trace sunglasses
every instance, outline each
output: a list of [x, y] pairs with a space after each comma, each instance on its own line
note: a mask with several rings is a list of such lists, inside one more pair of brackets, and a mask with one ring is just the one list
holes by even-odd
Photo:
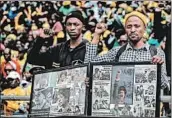
[[16, 79], [10, 78], [9, 77], [7, 81], [10, 82], [14, 81]]
[[127, 43], [129, 41], [125, 40], [120, 40], [119, 43]]
[[14, 69], [5, 69], [5, 72], [9, 72], [14, 71]]

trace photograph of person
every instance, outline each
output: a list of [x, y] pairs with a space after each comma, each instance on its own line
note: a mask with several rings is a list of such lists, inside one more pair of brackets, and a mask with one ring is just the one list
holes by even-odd
[[109, 105], [107, 100], [102, 100], [100, 105], [100, 109], [109, 109]]
[[151, 71], [148, 76], [148, 82], [151, 83], [154, 81], [155, 81], [156, 77], [157, 76], [155, 71]]
[[77, 104], [75, 107], [74, 113], [77, 114], [81, 114], [81, 111], [79, 106]]
[[135, 88], [135, 100], [137, 101], [141, 101], [142, 100], [144, 96], [143, 91], [144, 93], [143, 85], [137, 85]]
[[96, 80], [101, 80], [102, 74], [101, 70], [98, 68], [93, 69], [95, 70], [94, 74], [93, 75], [93, 79]]
[[55, 106], [57, 107], [55, 112], [58, 112], [65, 113], [73, 111], [71, 110], [71, 106], [69, 104], [70, 90], [70, 88], [65, 88], [63, 89], [55, 90], [57, 91], [56, 94], [57, 92], [56, 96], [54, 96], [53, 100], [53, 104], [57, 105]]
[[149, 85], [146, 91], [145, 89], [145, 95], [154, 95], [155, 93], [155, 89], [154, 85], [150, 85], [150, 87]]
[[99, 110], [100, 108], [99, 104], [99, 100], [96, 99], [93, 104], [92, 106], [93, 110]]
[[51, 106], [51, 104], [53, 100], [53, 87], [50, 87], [48, 88], [43, 91], [46, 97], [46, 101], [48, 106]]
[[47, 77], [49, 77], [48, 74], [44, 73], [43, 74], [39, 74], [35, 76], [34, 84], [34, 88], [35, 90], [39, 90], [44, 89], [48, 87], [49, 78]]
[[66, 83], [67, 78], [68, 80], [67, 75], [67, 71], [61, 71], [63, 72], [59, 72], [61, 73], [56, 76], [58, 76], [57, 81], [56, 85], [57, 84], [62, 84]]
[[102, 77], [101, 80], [110, 80], [110, 71], [105, 71], [102, 73]]
[[143, 106], [140, 104], [136, 104], [135, 106], [134, 104], [133, 112], [135, 117], [144, 117], [144, 113]]
[[154, 107], [155, 107], [155, 102], [156, 104], [155, 97], [153, 96], [145, 96], [144, 99], [144, 106], [149, 108]]
[[108, 97], [109, 95], [108, 91], [105, 89], [106, 87], [102, 85], [98, 86], [95, 86], [94, 89], [94, 93], [95, 97], [99, 97], [100, 98], [104, 97]]
[[46, 95], [41, 91], [34, 91], [33, 100], [33, 104], [34, 104], [32, 108], [32, 109], [39, 110], [46, 109], [50, 107], [48, 103], [47, 104]]
[[[122, 106], [127, 105], [132, 105], [133, 98], [131, 93], [131, 95], [127, 92], [132, 88], [127, 88], [129, 87], [125, 85], [127, 84], [122, 84], [126, 82], [123, 81], [123, 83], [120, 83], [121, 80], [123, 80], [123, 78], [121, 78], [126, 76], [121, 76], [121, 72], [122, 74], [121, 70], [117, 70], [114, 83], [112, 86], [113, 88], [112, 87], [112, 92], [111, 103], [112, 103], [120, 105], [124, 105]], [[129, 82], [132, 80], [128, 81]], [[131, 90], [130, 93], [132, 92]]]

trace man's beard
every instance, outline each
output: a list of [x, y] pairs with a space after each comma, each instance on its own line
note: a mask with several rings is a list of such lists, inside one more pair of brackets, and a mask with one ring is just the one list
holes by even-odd
[[143, 38], [141, 38], [137, 40], [133, 40], [129, 38], [130, 45], [131, 43], [135, 45], [136, 44], [142, 39]]

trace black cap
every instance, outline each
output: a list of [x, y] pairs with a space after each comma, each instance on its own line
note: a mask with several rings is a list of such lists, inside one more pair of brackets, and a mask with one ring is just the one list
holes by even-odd
[[81, 12], [77, 10], [78, 11], [73, 11], [67, 15], [65, 22], [65, 24], [68, 19], [73, 17], [79, 19], [84, 25], [85, 21], [84, 17], [83, 17]]

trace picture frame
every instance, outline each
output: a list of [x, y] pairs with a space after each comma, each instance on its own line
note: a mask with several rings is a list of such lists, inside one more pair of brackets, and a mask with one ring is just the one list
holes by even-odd
[[[75, 66], [63, 67], [62, 68], [46, 70], [41, 71], [34, 74], [34, 78], [32, 82], [32, 92], [30, 100], [30, 105], [29, 116], [32, 117], [39, 117], [68, 116], [81, 116], [87, 114], [87, 88], [85, 84], [85, 79], [87, 78], [88, 74], [88, 66], [86, 65], [79, 65]], [[67, 79], [68, 81], [65, 80]]]
[[89, 115], [96, 117], [98, 116], [107, 117], [159, 117], [160, 109], [160, 86], [159, 88], [161, 81], [161, 70], [160, 65], [153, 64], [149, 62], [122, 62], [118, 63], [91, 63], [90, 66], [90, 72], [92, 72], [90, 76], [91, 82], [90, 81], [90, 86], [91, 92], [89, 97], [89, 101], [91, 101], [88, 108], [89, 112]]

